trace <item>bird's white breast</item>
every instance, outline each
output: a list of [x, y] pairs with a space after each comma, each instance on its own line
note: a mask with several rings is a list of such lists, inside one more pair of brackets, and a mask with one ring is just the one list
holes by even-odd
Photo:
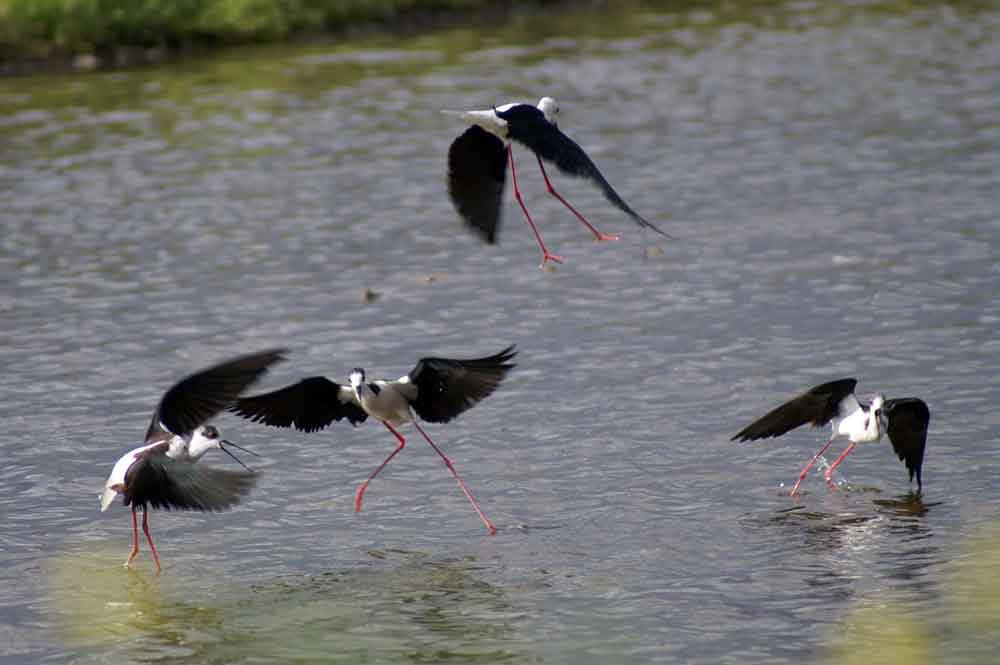
[[406, 394], [409, 388], [413, 388], [412, 384], [396, 382], [376, 381], [375, 384], [379, 389], [378, 393], [366, 388], [361, 395], [361, 406], [368, 414], [392, 425], [399, 425], [411, 420], [410, 406]]
[[856, 443], [870, 442], [880, 440], [880, 429], [877, 422], [871, 422], [876, 419], [869, 411], [861, 408], [859, 404], [856, 409], [840, 420], [837, 426], [837, 433]]
[[101, 499], [101, 512], [105, 511], [114, 499], [118, 492], [112, 488], [124, 484], [125, 477], [129, 469], [143, 452], [158, 443], [152, 443], [131, 450], [116, 461], [111, 473], [106, 482], [104, 490], [100, 497]]

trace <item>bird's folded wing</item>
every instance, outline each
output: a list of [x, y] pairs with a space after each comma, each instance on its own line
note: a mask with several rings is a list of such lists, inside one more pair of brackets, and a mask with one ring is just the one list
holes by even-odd
[[815, 387], [774, 409], [733, 436], [732, 440], [746, 441], [778, 436], [807, 423], [817, 426], [825, 425], [838, 415], [840, 403], [848, 396], [852, 394], [857, 380], [849, 378], [826, 383]]
[[472, 406], [493, 392], [507, 373], [515, 366], [509, 362], [517, 354], [511, 346], [494, 355], [477, 359], [461, 360], [438, 358], [422, 358], [408, 375], [409, 381], [417, 387], [417, 396], [411, 403], [413, 410], [423, 419], [430, 422], [447, 422]]
[[190, 461], [181, 461], [171, 458], [159, 451], [150, 451], [142, 456], [129, 471], [125, 482], [130, 503], [134, 505], [148, 505], [154, 508], [183, 510], [222, 511], [234, 506], [256, 483], [257, 475], [251, 472], [222, 470]]
[[368, 416], [356, 401], [352, 390], [321, 376], [305, 378], [298, 383], [267, 393], [238, 399], [230, 410], [251, 421], [277, 427], [292, 427], [305, 432], [314, 432], [329, 426], [332, 422], [347, 418], [353, 425], [365, 421]]
[[471, 126], [451, 144], [448, 155], [448, 191], [453, 204], [464, 221], [480, 233], [488, 243], [494, 244], [501, 216], [503, 188], [505, 184], [506, 162], [506, 148], [500, 139], [478, 126]]
[[921, 470], [925, 447], [930, 415], [926, 403], [917, 398], [900, 398], [887, 400], [882, 407], [888, 423], [887, 433], [894, 450], [909, 472], [911, 481], [915, 474], [920, 485], [921, 483]]
[[146, 434], [147, 443], [162, 437], [163, 431], [160, 424], [173, 434], [182, 435], [192, 431], [232, 404], [234, 400], [272, 365], [284, 359], [285, 349], [276, 349], [242, 356], [214, 366], [191, 375], [172, 386], [164, 395], [153, 417]]

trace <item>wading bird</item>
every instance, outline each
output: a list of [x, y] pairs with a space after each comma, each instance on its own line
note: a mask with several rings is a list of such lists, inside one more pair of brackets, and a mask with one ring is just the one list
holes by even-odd
[[407, 375], [393, 381], [377, 380], [368, 382], [364, 369], [356, 368], [350, 372], [348, 385], [341, 385], [322, 376], [314, 376], [272, 392], [238, 399], [231, 410], [251, 421], [277, 427], [292, 427], [305, 432], [314, 432], [346, 417], [353, 426], [363, 422], [369, 415], [381, 422], [396, 438], [398, 445], [356, 490], [354, 505], [356, 513], [361, 511], [363, 494], [368, 485], [405, 446], [405, 439], [396, 428], [409, 421], [442, 459], [490, 533], [496, 532], [449, 460], [418, 423], [414, 415], [434, 424], [448, 422], [492, 393], [514, 365], [509, 362], [516, 354], [512, 345], [493, 356], [462, 360], [429, 357], [421, 359]]
[[[225, 510], [238, 502], [255, 484], [257, 476], [226, 447], [249, 451], [221, 438], [217, 429], [205, 422], [231, 405], [235, 399], [273, 364], [284, 359], [285, 350], [270, 350], [236, 358], [189, 376], [171, 387], [163, 396], [146, 432], [145, 444], [128, 452], [115, 463], [100, 499], [103, 513], [120, 493], [132, 510], [133, 545], [125, 565], [129, 565], [137, 554], [139, 541], [136, 511], [143, 510], [142, 527], [153, 556], [157, 572], [162, 569], [148, 527], [149, 509], [217, 511]], [[197, 464], [200, 458], [213, 447], [222, 450], [243, 466], [247, 471], [228, 471]]]
[[670, 237], [632, 209], [611, 186], [584, 150], [557, 127], [556, 120], [558, 106], [551, 97], [542, 97], [537, 106], [521, 103], [512, 103], [486, 110], [462, 111], [445, 111], [473, 125], [451, 143], [448, 156], [448, 184], [450, 197], [461, 217], [490, 243], [494, 243], [500, 219], [502, 197], [507, 167], [509, 163], [515, 197], [536, 239], [542, 253], [542, 268], [548, 260], [561, 264], [564, 259], [549, 252], [521, 197], [517, 181], [511, 144], [516, 141], [535, 153], [548, 193], [561, 202], [599, 241], [616, 240], [618, 236], [602, 233], [589, 222], [554, 189], [547, 176], [543, 160], [555, 165], [558, 170], [567, 175], [586, 179], [599, 188], [607, 200], [641, 226]]
[[837, 437], [843, 437], [851, 442], [825, 471], [825, 479], [829, 483], [834, 470], [857, 444], [878, 441], [886, 433], [899, 459], [905, 463], [911, 482], [915, 475], [919, 492], [922, 488], [921, 471], [930, 414], [927, 405], [918, 398], [887, 399], [881, 394], [876, 394], [870, 404], [861, 404], [854, 395], [857, 379], [846, 378], [817, 386], [774, 409], [733, 436], [732, 440], [746, 441], [779, 436], [806, 423], [818, 427], [832, 422], [832, 434], [826, 444], [803, 468], [790, 494], [794, 496], [809, 470]]

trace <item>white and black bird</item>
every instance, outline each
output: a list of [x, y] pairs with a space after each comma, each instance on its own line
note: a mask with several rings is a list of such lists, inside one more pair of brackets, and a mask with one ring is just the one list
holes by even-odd
[[[234, 400], [272, 365], [284, 359], [285, 350], [270, 350], [239, 357], [191, 375], [172, 386], [163, 396], [147, 429], [144, 445], [129, 451], [116, 462], [100, 497], [102, 513], [118, 495], [124, 496], [124, 505], [132, 507], [133, 545], [125, 565], [129, 565], [138, 552], [137, 510], [143, 510], [142, 528], [150, 547], [158, 573], [162, 569], [148, 527], [149, 509], [219, 511], [230, 508], [255, 485], [256, 477], [226, 446], [249, 451], [221, 438], [217, 429], [205, 422], [233, 404]], [[241, 464], [247, 471], [227, 471], [198, 464], [199, 459], [210, 449], [220, 449]]]
[[562, 258], [549, 252], [521, 197], [514, 166], [512, 142], [518, 142], [535, 154], [549, 193], [571, 211], [578, 220], [588, 228], [597, 240], [615, 240], [618, 236], [602, 233], [589, 222], [554, 189], [547, 176], [543, 161], [554, 164], [559, 171], [570, 176], [586, 179], [599, 188], [609, 202], [632, 218], [641, 227], [648, 228], [666, 237], [670, 236], [648, 221], [629, 206], [609, 183], [585, 151], [557, 127], [558, 104], [551, 97], [543, 97], [536, 106], [523, 103], [512, 103], [486, 110], [462, 111], [445, 111], [461, 118], [472, 125], [451, 144], [448, 156], [448, 187], [450, 196], [460, 216], [489, 243], [494, 243], [501, 216], [502, 195], [509, 163], [515, 197], [542, 251], [542, 267], [547, 261], [562, 262]]
[[368, 382], [364, 369], [356, 368], [351, 371], [348, 385], [342, 385], [322, 376], [308, 377], [295, 384], [267, 393], [238, 399], [230, 410], [253, 421], [276, 427], [292, 427], [305, 432], [315, 432], [345, 418], [353, 425], [363, 422], [369, 415], [378, 420], [395, 436], [398, 445], [358, 488], [355, 494], [355, 511], [360, 513], [364, 491], [370, 482], [405, 447], [405, 438], [395, 429], [410, 421], [443, 461], [491, 534], [497, 531], [484, 514], [447, 457], [420, 426], [414, 416], [435, 424], [448, 422], [492, 393], [514, 365], [509, 362], [517, 354], [512, 346], [492, 356], [474, 359], [422, 358], [408, 374], [394, 381], [376, 380]]
[[910, 482], [916, 477], [919, 492], [922, 488], [921, 473], [930, 414], [926, 403], [917, 398], [886, 399], [882, 394], [876, 394], [869, 405], [859, 402], [854, 393], [857, 379], [846, 378], [816, 386], [774, 409], [733, 436], [732, 440], [746, 441], [778, 436], [807, 423], [817, 427], [832, 423], [832, 434], [826, 444], [803, 468], [790, 494], [794, 496], [809, 470], [833, 442], [840, 437], [848, 439], [850, 444], [825, 471], [825, 479], [830, 483], [833, 471], [858, 443], [878, 442], [883, 435], [887, 435], [896, 453], [909, 471]]

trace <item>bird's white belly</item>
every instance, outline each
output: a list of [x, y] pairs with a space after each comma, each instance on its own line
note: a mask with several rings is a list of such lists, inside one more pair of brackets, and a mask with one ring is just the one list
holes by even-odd
[[847, 438], [854, 443], [862, 443], [878, 441], [880, 438], [880, 433], [878, 427], [873, 425], [870, 421], [873, 416], [868, 412], [862, 409], [857, 409], [839, 422], [836, 429], [836, 433]]
[[377, 395], [370, 391], [366, 391], [361, 400], [361, 406], [369, 415], [389, 423], [390, 425], [397, 426], [410, 421], [412, 418], [408, 401], [396, 390], [390, 387], [381, 389]]

